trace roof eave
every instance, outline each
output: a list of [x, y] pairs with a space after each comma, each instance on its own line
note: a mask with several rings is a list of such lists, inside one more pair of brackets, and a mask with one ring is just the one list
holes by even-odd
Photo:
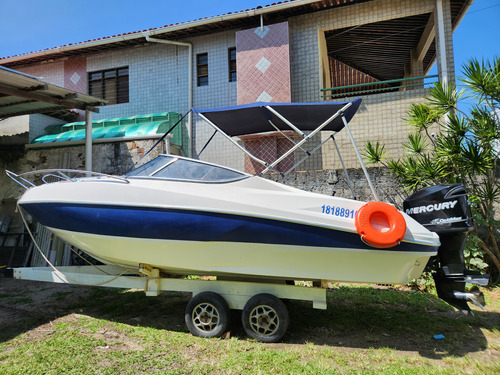
[[106, 45], [143, 38], [147, 35], [152, 36], [159, 36], [173, 32], [202, 26], [214, 23], [233, 20], [262, 15], [268, 13], [318, 2], [318, 0], [292, 0], [278, 4], [274, 4], [259, 8], [221, 15], [206, 18], [158, 28], [147, 30], [95, 40], [57, 47], [10, 57], [0, 58], [0, 64], [5, 64], [17, 62], [45, 56], [49, 57], [55, 54], [84, 49], [93, 47]]

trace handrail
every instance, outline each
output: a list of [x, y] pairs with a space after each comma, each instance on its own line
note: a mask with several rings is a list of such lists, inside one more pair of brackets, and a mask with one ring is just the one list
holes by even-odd
[[[106, 177], [111, 179], [115, 179], [126, 183], [130, 183], [127, 178], [119, 176], [112, 175], [96, 172], [87, 171], [72, 169], [45, 169], [43, 170], [38, 170], [17, 174], [11, 171], [6, 170], [6, 174], [14, 181], [20, 185], [27, 190], [32, 187], [36, 187], [36, 185], [25, 178], [25, 177], [35, 175], [42, 175], [42, 181], [46, 184], [51, 183], [47, 181], [46, 182], [45, 177], [51, 176], [60, 178], [66, 181], [73, 182], [77, 179], [66, 176], [66, 173], [75, 173], [84, 175], [88, 177], [94, 176], [101, 177]], [[25, 183], [31, 186], [26, 186]]]
[[7, 176], [20, 185], [27, 190], [30, 188], [28, 187], [18, 180], [18, 178], [28, 184], [32, 186], [30, 187], [35, 187], [36, 185], [25, 179], [19, 175], [15, 174], [15, 173], [8, 170], [6, 170], [6, 172]]
[[[355, 88], [360, 88], [370, 86], [374, 86], [405, 82], [418, 80], [422, 80], [434, 78], [438, 78], [438, 75], [430, 75], [426, 76], [421, 76], [390, 80], [365, 83], [343, 86], [320, 89], [321, 92], [343, 90]], [[332, 94], [322, 95], [323, 98], [328, 97], [344, 96], [377, 91], [384, 91], [404, 88], [411, 87], [422, 86], [427, 83], [418, 83], [414, 84], [399, 86], [394, 86], [377, 88], [373, 88], [362, 90], [347, 92]]]

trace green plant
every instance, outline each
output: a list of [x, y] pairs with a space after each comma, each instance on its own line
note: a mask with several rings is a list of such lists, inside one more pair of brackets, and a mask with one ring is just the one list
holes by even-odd
[[428, 293], [435, 293], [435, 285], [433, 277], [433, 272], [424, 272], [419, 279], [411, 280], [408, 284], [408, 286], [414, 290], [423, 292]]
[[[415, 130], [404, 144], [405, 156], [397, 160], [386, 160], [385, 155], [385, 147], [378, 142], [374, 144], [367, 142], [364, 154], [370, 163], [381, 164], [389, 168], [407, 192], [413, 192], [419, 189], [438, 184], [462, 183], [467, 189], [475, 218], [475, 229], [470, 236], [464, 253], [467, 265], [473, 269], [485, 270], [487, 266], [497, 282], [500, 274], [500, 251], [497, 227], [500, 223], [495, 207], [500, 201], [500, 170], [499, 166], [500, 146], [500, 58], [495, 58], [492, 62], [486, 61], [470, 60], [463, 68], [463, 76], [460, 80], [466, 88], [458, 91], [454, 85], [438, 82], [430, 89], [425, 103], [413, 104], [408, 113], [407, 123], [413, 126]], [[459, 103], [466, 98], [475, 101], [468, 114], [460, 110]]]

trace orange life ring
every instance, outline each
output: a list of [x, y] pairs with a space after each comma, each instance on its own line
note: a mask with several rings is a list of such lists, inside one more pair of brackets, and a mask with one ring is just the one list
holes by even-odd
[[398, 245], [402, 240], [406, 231], [406, 222], [403, 216], [394, 206], [381, 202], [369, 202], [361, 207], [358, 211], [355, 217], [355, 225], [358, 233], [364, 242], [372, 246], [380, 248], [388, 248]]

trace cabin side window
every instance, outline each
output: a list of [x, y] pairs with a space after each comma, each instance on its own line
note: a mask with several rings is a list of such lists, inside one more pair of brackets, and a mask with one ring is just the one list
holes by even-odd
[[234, 181], [248, 177], [248, 175], [239, 171], [216, 165], [169, 155], [162, 155], [128, 173], [125, 177], [130, 178], [130, 177], [155, 178], [186, 181], [197, 182], [225, 182]]
[[196, 162], [198, 161], [180, 159], [170, 164], [153, 175], [153, 177], [188, 181], [203, 182], [222, 182], [240, 179], [248, 176], [237, 171], [224, 168], [219, 166]]

